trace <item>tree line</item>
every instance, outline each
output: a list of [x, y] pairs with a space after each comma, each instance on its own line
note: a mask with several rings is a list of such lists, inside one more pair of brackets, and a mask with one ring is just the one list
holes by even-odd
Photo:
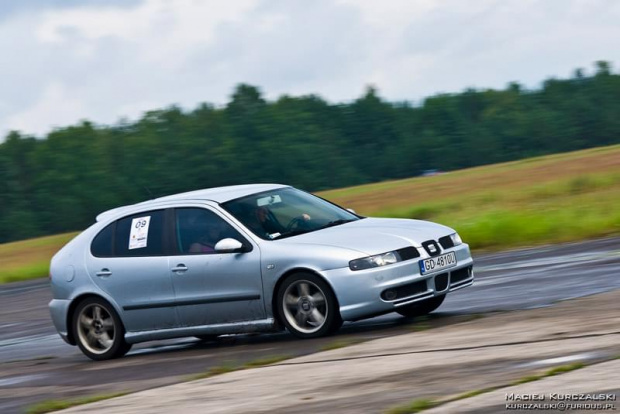
[[206, 103], [188, 112], [176, 107], [151, 111], [135, 122], [122, 122], [109, 126], [99, 126], [87, 121], [53, 131], [41, 139], [11, 131], [0, 146], [0, 243], [9, 241], [85, 228], [94, 221], [96, 214], [110, 208], [168, 194], [223, 185], [264, 182], [286, 183], [311, 191], [414, 176], [431, 169], [451, 170], [603, 145], [620, 143], [620, 75], [612, 72], [609, 63], [600, 61], [590, 76], [578, 69], [570, 79], [547, 79], [538, 89], [528, 90], [513, 82], [502, 90], [466, 90], [461, 93], [432, 96], [417, 105], [406, 102], [386, 102], [371, 86], [360, 98], [348, 103], [332, 104], [317, 96], [282, 96], [274, 101], [266, 101], [257, 87], [244, 84], [238, 85], [228, 104], [220, 108]]

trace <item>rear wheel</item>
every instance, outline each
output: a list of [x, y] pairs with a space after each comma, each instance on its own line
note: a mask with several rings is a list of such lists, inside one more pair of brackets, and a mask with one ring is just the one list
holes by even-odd
[[294, 335], [303, 339], [324, 336], [338, 329], [342, 323], [336, 299], [330, 287], [319, 277], [310, 273], [298, 273], [288, 277], [280, 287], [277, 294], [277, 305], [280, 318], [288, 330]]
[[420, 302], [414, 303], [410, 305], [399, 307], [396, 312], [406, 317], [417, 317], [426, 315], [432, 312], [438, 308], [442, 304], [445, 299], [446, 295], [441, 295]]
[[126, 343], [124, 339], [124, 328], [117, 314], [111, 305], [102, 299], [93, 297], [86, 299], [79, 304], [73, 316], [73, 326], [77, 343], [81, 351], [88, 357], [94, 360], [103, 360], [110, 359], [122, 356], [130, 350], [131, 345]]

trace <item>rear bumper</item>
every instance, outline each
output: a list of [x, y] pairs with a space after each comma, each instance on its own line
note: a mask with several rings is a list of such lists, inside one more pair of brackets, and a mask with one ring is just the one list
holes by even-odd
[[419, 258], [387, 266], [360, 271], [352, 271], [348, 268], [334, 269], [323, 273], [333, 287], [339, 302], [342, 320], [352, 321], [384, 313], [395, 311], [400, 307], [454, 291], [472, 285], [474, 280], [473, 262], [468, 245], [463, 244], [446, 251], [454, 251], [457, 258], [457, 266], [445, 270], [423, 275], [420, 275]]
[[69, 338], [68, 331], [67, 323], [68, 311], [70, 304], [70, 300], [65, 300], [53, 299], [49, 304], [51, 318], [56, 329], [58, 333], [63, 340], [69, 344], [74, 345]]

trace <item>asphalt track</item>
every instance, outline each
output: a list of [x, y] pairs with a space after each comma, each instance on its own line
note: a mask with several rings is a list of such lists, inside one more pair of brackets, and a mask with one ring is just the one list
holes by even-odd
[[[203, 343], [191, 338], [146, 343], [135, 346], [128, 356], [118, 360], [95, 363], [83, 356], [77, 348], [66, 345], [55, 333], [48, 315], [47, 304], [52, 297], [46, 280], [0, 286], [0, 413], [22, 412], [26, 406], [41, 400], [76, 397], [122, 391], [134, 391], [175, 383], [215, 366], [236, 365], [275, 355], [299, 356], [312, 353], [339, 342], [344, 343], [390, 336], [412, 331], [418, 322], [392, 314], [345, 325], [336, 336], [300, 342], [287, 334], [226, 336], [215, 342]], [[474, 286], [451, 294], [441, 308], [425, 323], [431, 327], [457, 323], [478, 314], [549, 306], [558, 301], [589, 295], [620, 288], [620, 238], [606, 239], [475, 256], [476, 282]]]

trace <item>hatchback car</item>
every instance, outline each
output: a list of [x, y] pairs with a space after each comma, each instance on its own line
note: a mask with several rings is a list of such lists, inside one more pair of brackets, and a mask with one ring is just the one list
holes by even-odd
[[427, 314], [440, 306], [449, 292], [471, 285], [474, 278], [472, 258], [468, 247], [451, 228], [425, 221], [363, 217], [316, 196], [284, 185], [258, 184], [215, 188], [169, 196], [104, 212], [97, 217], [97, 222], [72, 240], [53, 257], [50, 271], [53, 299], [49, 304], [54, 325], [62, 338], [96, 361], [121, 356], [136, 342], [190, 336], [206, 339], [224, 334], [273, 331], [285, 328], [300, 339], [325, 335], [339, 328], [343, 321], [354, 321], [394, 311], [409, 317]]

